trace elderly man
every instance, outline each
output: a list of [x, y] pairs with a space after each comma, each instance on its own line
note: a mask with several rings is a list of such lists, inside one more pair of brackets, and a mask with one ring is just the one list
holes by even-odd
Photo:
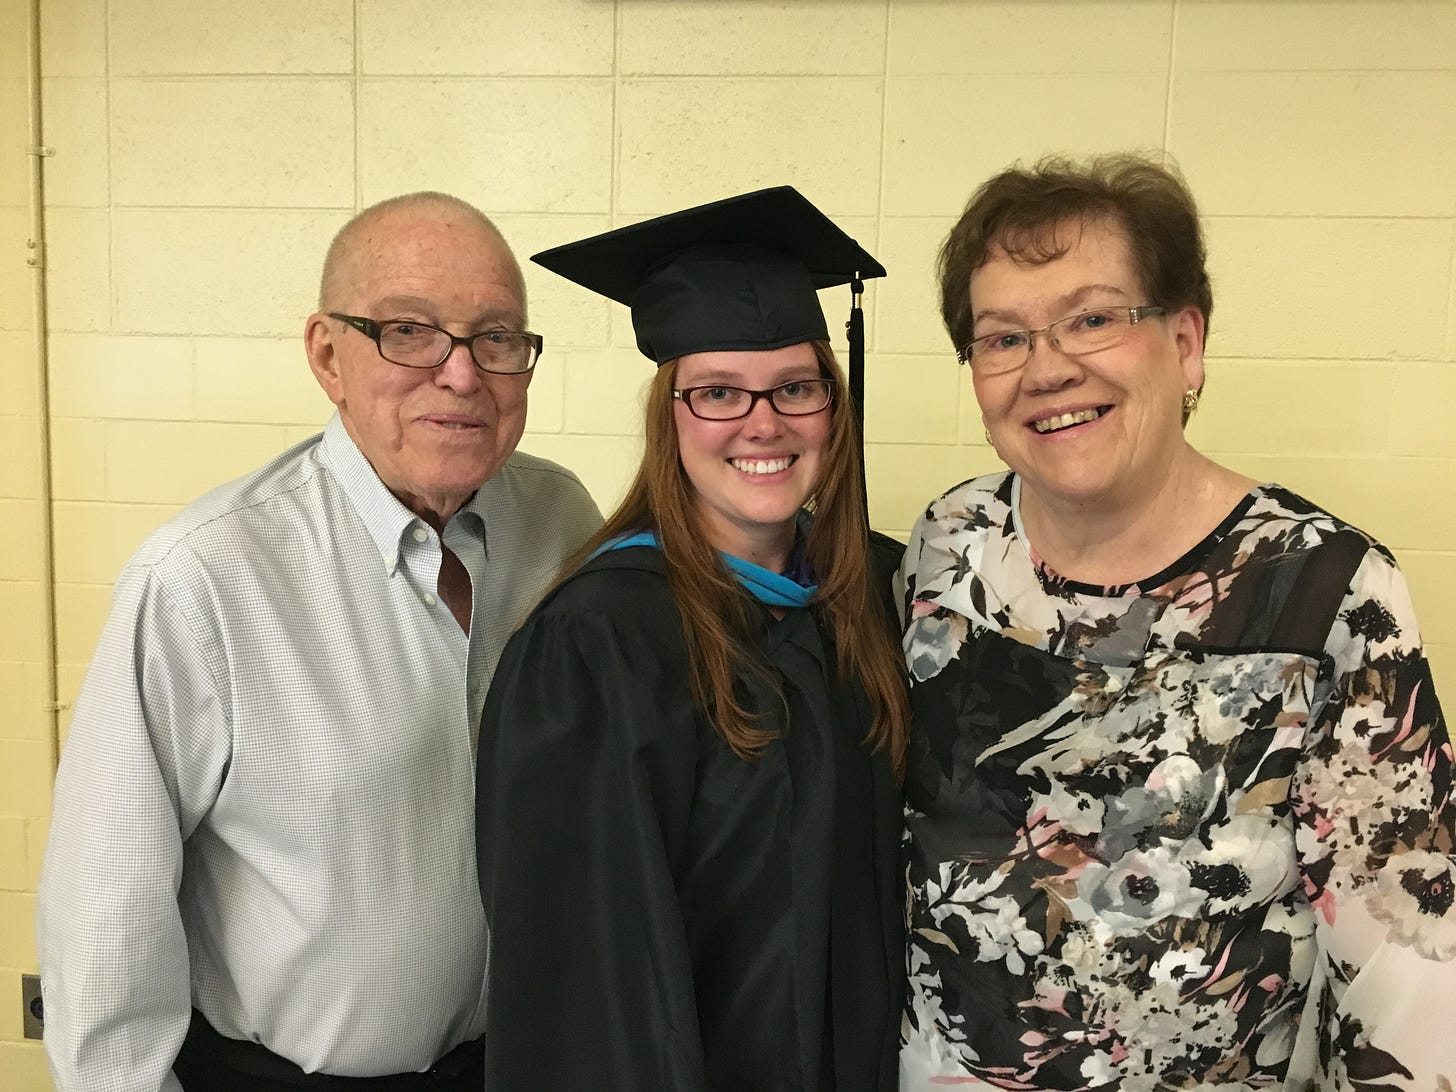
[[307, 319], [305, 345], [312, 370], [338, 411], [325, 430], [249, 476], [205, 496], [149, 538], [118, 579], [113, 610], [81, 692], [60, 769], [40, 899], [40, 946], [50, 1061], [59, 1089], [260, 1089], [312, 1087], [479, 1089], [486, 932], [474, 873], [472, 744], [487, 686], [506, 636], [601, 517], [578, 480], [558, 465], [514, 452], [525, 423], [527, 386], [542, 342], [525, 329], [525, 292], [519, 267], [494, 225], [470, 205], [442, 194], [416, 194], [376, 204], [342, 228], [326, 259], [319, 312]]

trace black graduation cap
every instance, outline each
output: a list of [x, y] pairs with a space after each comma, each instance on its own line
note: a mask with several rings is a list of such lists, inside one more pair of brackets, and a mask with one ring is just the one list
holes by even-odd
[[885, 276], [885, 268], [793, 187], [781, 186], [752, 192], [669, 214], [538, 253], [531, 260], [575, 282], [630, 307], [639, 350], [659, 365], [691, 352], [775, 348], [829, 337], [816, 289], [852, 284], [849, 375], [854, 408], [862, 426], [863, 352], [862, 279]]

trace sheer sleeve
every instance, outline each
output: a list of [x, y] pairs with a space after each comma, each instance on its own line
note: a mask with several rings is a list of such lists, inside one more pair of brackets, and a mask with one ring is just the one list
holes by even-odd
[[1435, 1030], [1430, 1014], [1456, 1012], [1456, 858], [1452, 858], [1456, 821], [1452, 745], [1422, 649], [1406, 583], [1388, 554], [1377, 547], [1368, 552], [1353, 577], [1326, 646], [1331, 668], [1329, 698], [1315, 710], [1293, 788], [1297, 846], [1306, 891], [1315, 909], [1317, 959], [1305, 1021], [1318, 1021], [1318, 1034], [1305, 1037], [1326, 1061], [1307, 1060], [1314, 1073], [1327, 1066], [1324, 1088], [1432, 1090], [1456, 1082], [1456, 1040]]

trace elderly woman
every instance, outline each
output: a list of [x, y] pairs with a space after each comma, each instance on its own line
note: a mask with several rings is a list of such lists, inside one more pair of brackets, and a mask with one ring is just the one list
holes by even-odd
[[873, 571], [860, 483], [858, 430], [814, 290], [880, 267], [796, 192], [781, 187], [670, 215], [537, 255], [547, 267], [630, 305], [639, 348], [659, 366], [647, 396], [645, 451], [636, 479], [576, 570], [567, 575], [506, 646], [486, 704], [478, 754], [479, 875], [490, 929], [485, 1088], [503, 1090], [889, 1092], [894, 1088], [903, 978], [901, 807], [897, 781], [908, 715], [885, 573]]
[[1456, 1048], [1424, 1015], [1456, 1011], [1452, 751], [1403, 579], [1387, 549], [1289, 490], [1251, 480], [1200, 455], [1182, 431], [1201, 394], [1211, 296], [1196, 208], [1182, 182], [1165, 169], [1131, 156], [1008, 170], [980, 188], [941, 250], [943, 318], [971, 377], [989, 438], [1011, 470], [964, 482], [930, 503], [915, 528], [902, 569], [914, 713], [906, 784], [910, 896], [909, 991], [900, 1066], [905, 1090], [981, 1083], [1008, 1089], [1451, 1088]]

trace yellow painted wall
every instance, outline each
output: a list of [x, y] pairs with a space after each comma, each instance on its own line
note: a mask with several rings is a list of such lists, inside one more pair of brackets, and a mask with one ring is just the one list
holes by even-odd
[[[1182, 165], [1207, 215], [1216, 300], [1207, 392], [1189, 435], [1206, 451], [1249, 475], [1281, 481], [1384, 539], [1407, 569], [1447, 703], [1456, 705], [1456, 447], [1449, 418], [1456, 400], [1456, 1], [961, 0], [42, 0], [46, 180], [55, 588], [61, 701], [73, 697], [107, 608], [111, 580], [147, 531], [206, 487], [243, 472], [323, 424], [329, 407], [309, 378], [298, 340], [327, 238], [357, 207], [397, 192], [440, 187], [492, 213], [520, 253], [756, 186], [792, 182], [860, 238], [892, 272], [869, 290], [869, 483], [876, 525], [903, 534], [921, 504], [950, 484], [992, 467], [965, 372], [957, 369], [936, 316], [930, 263], [939, 240], [982, 178], [1020, 156], [1126, 148], [1170, 152]], [[22, 0], [0, 1], [0, 710], [0, 1075], [17, 1092], [49, 1087], [38, 1048], [19, 1042], [18, 975], [34, 966], [32, 911], [50, 784], [41, 626], [38, 369], [28, 329]], [[574, 466], [605, 508], [616, 500], [635, 461], [637, 399], [648, 374], [622, 310], [532, 269], [532, 325], [547, 338], [524, 447]], [[833, 328], [846, 297], [825, 294]]]
[[34, 967], [33, 929], [34, 901], [50, 795], [52, 741], [45, 602], [41, 415], [36, 380], [30, 237], [28, 142], [27, 45], [23, 5], [15, 0], [0, 0], [0, 215], [0, 1087], [26, 1091], [49, 1087], [37, 1047], [18, 1044], [22, 1034], [19, 974]]

